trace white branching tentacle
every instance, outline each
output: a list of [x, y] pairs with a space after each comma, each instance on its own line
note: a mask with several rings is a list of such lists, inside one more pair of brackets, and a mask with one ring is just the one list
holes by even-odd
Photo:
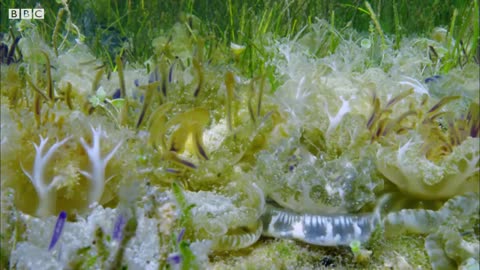
[[79, 139], [83, 147], [89, 156], [91, 168], [91, 172], [84, 171], [80, 171], [81, 174], [88, 178], [91, 182], [91, 186], [89, 196], [89, 204], [101, 201], [100, 200], [104, 190], [105, 184], [108, 180], [105, 177], [105, 169], [108, 163], [121, 145], [123, 141], [120, 141], [103, 159], [101, 155], [100, 138], [102, 134], [102, 130], [100, 126], [96, 129], [92, 127], [92, 146], [89, 146], [83, 137]]
[[39, 205], [37, 209], [37, 215], [43, 217], [47, 216], [53, 212], [55, 204], [55, 189], [63, 180], [63, 178], [59, 176], [55, 176], [50, 183], [47, 184], [45, 180], [45, 168], [55, 152], [71, 138], [69, 136], [61, 141], [58, 141], [51, 146], [45, 154], [43, 154], [46, 145], [48, 141], [48, 138], [44, 138], [40, 135], [40, 142], [38, 145], [33, 142], [36, 152], [32, 173], [31, 174], [24, 169], [21, 164], [21, 167], [26, 176], [29, 178], [39, 197]]

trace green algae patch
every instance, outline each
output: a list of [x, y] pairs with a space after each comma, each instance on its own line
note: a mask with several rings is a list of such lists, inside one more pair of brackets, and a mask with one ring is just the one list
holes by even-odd
[[332, 267], [345, 267], [342, 256], [348, 257], [348, 250], [342, 251], [338, 249], [332, 250], [323, 250], [311, 247], [299, 245], [291, 240], [273, 240], [269, 239], [260, 241], [251, 248], [245, 250], [245, 251], [214, 256], [215, 263], [212, 264], [212, 269], [290, 269], [296, 269], [300, 268], [307, 269], [318, 269]]
[[371, 249], [373, 253], [372, 264], [381, 267], [391, 267], [400, 269], [413, 267], [414, 268], [428, 268], [430, 267], [428, 255], [424, 248], [425, 237], [421, 236], [416, 236], [398, 235], [400, 236], [391, 237], [385, 240], [381, 240], [372, 245]]

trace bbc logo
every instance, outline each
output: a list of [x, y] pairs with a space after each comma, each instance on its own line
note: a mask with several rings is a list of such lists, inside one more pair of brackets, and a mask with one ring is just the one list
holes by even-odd
[[9, 9], [9, 19], [44, 19], [44, 9], [40, 8], [36, 8], [38, 9]]

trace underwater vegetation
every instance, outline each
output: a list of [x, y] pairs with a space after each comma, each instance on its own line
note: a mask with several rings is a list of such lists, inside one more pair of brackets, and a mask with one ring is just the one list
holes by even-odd
[[[243, 5], [234, 1], [222, 1], [224, 20], [207, 20], [220, 15], [195, 1], [183, 1], [169, 11], [180, 15], [160, 13], [163, 26], [150, 20], [133, 21], [134, 13], [148, 18], [158, 6], [142, 1], [119, 4], [114, 1], [57, 1], [48, 7], [45, 21], [12, 21], [2, 36], [0, 49], [1, 63], [1, 194], [0, 269], [298, 269], [340, 268], [363, 269], [477, 269], [480, 261], [480, 113], [478, 0], [472, 1], [421, 24], [425, 33], [408, 33], [406, 0], [382, 6], [383, 1], [343, 3], [322, 10], [323, 1], [274, 2], [248, 1]], [[347, 22], [345, 14], [359, 16]], [[394, 15], [385, 20], [387, 9]], [[261, 9], [270, 3], [272, 9]]]

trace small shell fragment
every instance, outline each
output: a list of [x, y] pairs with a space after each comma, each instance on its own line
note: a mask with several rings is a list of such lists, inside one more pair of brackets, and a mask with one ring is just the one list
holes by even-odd
[[242, 45], [241, 45], [231, 42], [230, 47], [231, 50], [234, 55], [239, 55], [245, 51], [246, 47]]

